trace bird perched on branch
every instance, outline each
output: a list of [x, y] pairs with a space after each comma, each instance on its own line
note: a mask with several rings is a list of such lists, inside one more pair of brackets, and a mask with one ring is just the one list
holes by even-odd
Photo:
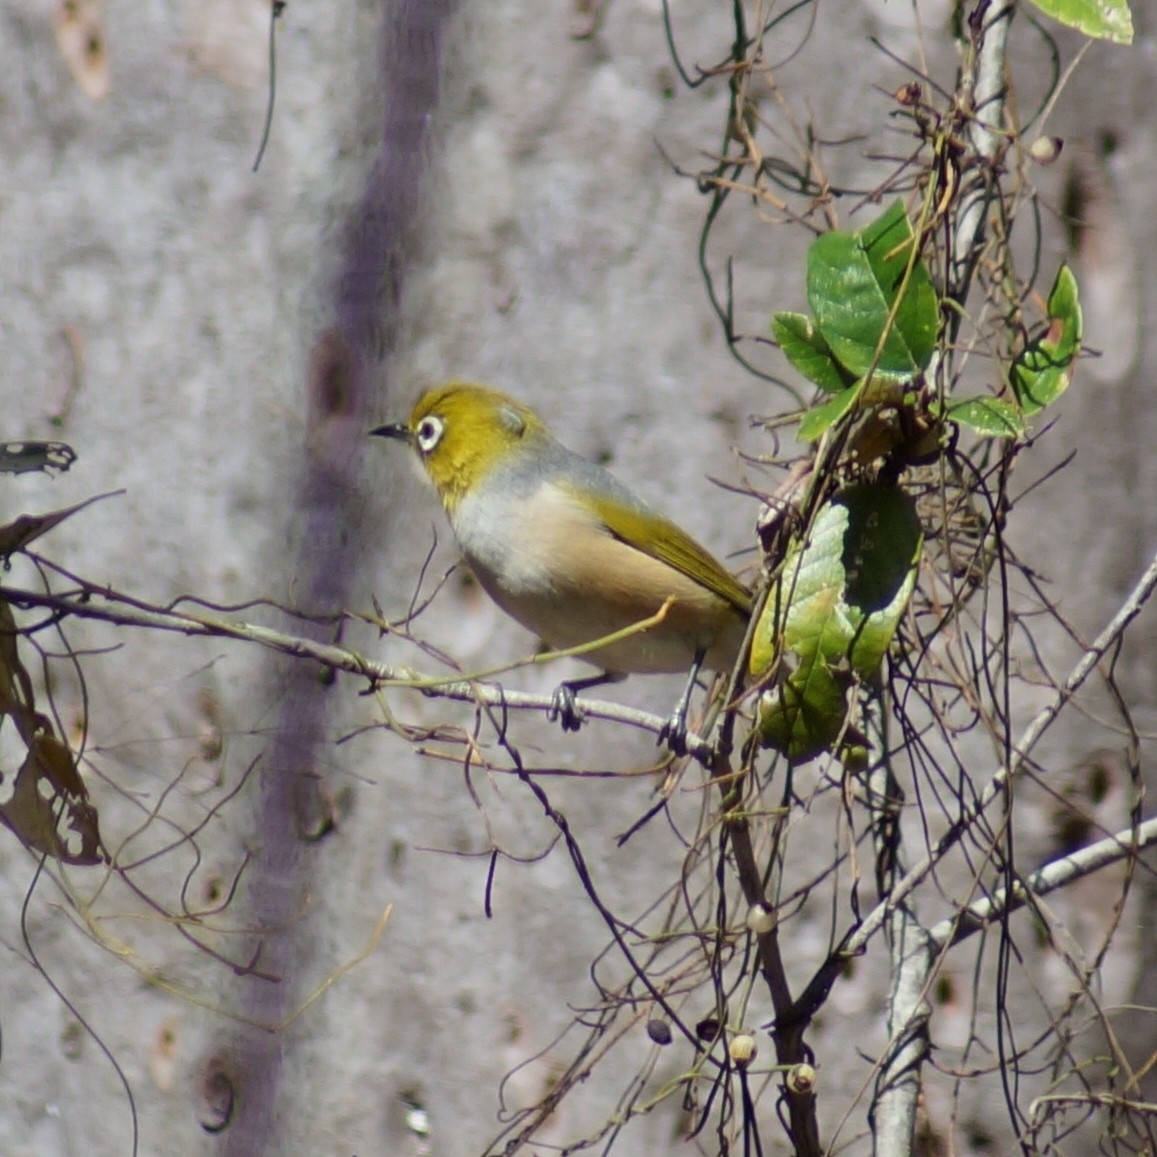
[[679, 527], [655, 511], [600, 466], [561, 446], [534, 411], [502, 393], [456, 380], [427, 392], [418, 400], [406, 422], [380, 426], [370, 433], [400, 440], [414, 448], [440, 498], [462, 552], [482, 587], [502, 609], [557, 650], [571, 648], [627, 632], [578, 657], [601, 668], [602, 674], [561, 684], [554, 694], [551, 716], [571, 730], [582, 723], [574, 693], [633, 673], [690, 672], [678, 706], [660, 735], [677, 754], [686, 750], [686, 712], [699, 669], [730, 670], [737, 661], [751, 611], [750, 593], [708, 552]]

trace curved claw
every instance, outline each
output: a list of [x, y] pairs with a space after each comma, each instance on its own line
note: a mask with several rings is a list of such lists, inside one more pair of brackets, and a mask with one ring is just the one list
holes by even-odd
[[558, 720], [564, 731], [578, 731], [584, 720], [584, 716], [578, 706], [573, 688], [568, 683], [563, 683], [556, 688], [552, 695], [551, 705], [547, 713], [547, 717], [551, 722]]
[[690, 702], [706, 652], [700, 649], [695, 655], [684, 690], [674, 711], [659, 732], [657, 744], [661, 745], [665, 742], [672, 753], [680, 757], [687, 753], [687, 718]]
[[664, 724], [659, 733], [657, 740], [657, 745], [665, 744], [674, 755], [681, 757], [687, 753], [687, 727], [683, 711], [676, 711]]

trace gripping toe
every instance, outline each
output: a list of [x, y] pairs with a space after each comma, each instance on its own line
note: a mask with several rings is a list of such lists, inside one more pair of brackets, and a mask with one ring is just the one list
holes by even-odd
[[555, 689], [552, 695], [551, 706], [547, 713], [548, 720], [559, 721], [564, 731], [578, 731], [584, 721], [584, 717], [577, 705], [574, 689], [568, 684], [564, 683]]
[[657, 745], [665, 744], [674, 755], [679, 756], [685, 755], [687, 751], [687, 729], [685, 716], [683, 712], [677, 710], [664, 724], [659, 733], [657, 740]]

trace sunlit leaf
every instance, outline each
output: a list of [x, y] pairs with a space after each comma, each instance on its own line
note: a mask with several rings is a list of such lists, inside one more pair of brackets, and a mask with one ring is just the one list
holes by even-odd
[[798, 668], [785, 681], [761, 695], [758, 714], [758, 726], [762, 742], [797, 762], [803, 762], [822, 753], [837, 740], [846, 716], [848, 679], [846, 673], [840, 678], [816, 653], [805, 657]]
[[1092, 38], [1105, 39], [1121, 44], [1132, 44], [1134, 34], [1131, 11], [1127, 0], [1030, 0], [1038, 9], [1062, 23], [1079, 31]]
[[1025, 431], [1025, 424], [1017, 406], [991, 396], [982, 395], [950, 402], [944, 410], [947, 418], [985, 437], [1017, 437]]
[[842, 369], [835, 359], [830, 348], [808, 316], [799, 313], [781, 312], [774, 315], [772, 322], [772, 334], [791, 364], [807, 379], [826, 392], [833, 393], [844, 390], [855, 378]]
[[1067, 265], [1062, 265], [1058, 273], [1048, 299], [1049, 324], [1047, 330], [1028, 345], [1010, 366], [1010, 381], [1024, 417], [1031, 417], [1058, 398], [1070, 386], [1081, 344], [1083, 324], [1075, 277]]
[[872, 370], [873, 376], [900, 381], [910, 380], [927, 367], [935, 344], [939, 318], [938, 300], [925, 264], [917, 257], [909, 272], [914, 238], [903, 204], [897, 201], [872, 224], [857, 233], [834, 231], [819, 237], [808, 252], [807, 291], [819, 334], [845, 369], [855, 378], [863, 378]]
[[797, 435], [801, 441], [812, 441], [818, 438], [848, 411], [856, 400], [859, 387], [853, 386], [844, 390], [827, 401], [809, 410], [800, 421]]
[[[761, 700], [759, 729], [765, 742], [793, 758], [806, 759], [831, 746], [844, 724], [848, 689], [853, 678], [874, 679], [913, 591], [923, 539], [913, 499], [897, 487], [881, 484], [852, 486], [837, 494], [818, 514], [807, 541], [793, 546], [757, 625], [751, 653], [751, 670], [754, 677], [776, 676]], [[772, 669], [782, 659], [783, 670]]]

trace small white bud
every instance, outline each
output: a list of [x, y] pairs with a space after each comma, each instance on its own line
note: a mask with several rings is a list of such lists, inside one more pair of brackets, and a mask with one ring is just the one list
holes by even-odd
[[1043, 166], [1051, 165], [1060, 156], [1064, 143], [1060, 137], [1050, 136], [1042, 136], [1035, 139], [1029, 147], [1028, 151], [1029, 155], [1034, 161]]
[[729, 1054], [733, 1062], [741, 1068], [746, 1068], [758, 1053], [757, 1043], [754, 1037], [747, 1033], [740, 1033], [733, 1037], [729, 1045]]
[[746, 925], [749, 931], [757, 935], [764, 935], [772, 931], [776, 923], [775, 915], [764, 906], [756, 904], [752, 906], [748, 911], [746, 919]]
[[816, 1085], [816, 1070], [808, 1063], [799, 1063], [792, 1067], [788, 1073], [786, 1083], [789, 1090], [798, 1095], [807, 1095], [813, 1093]]

